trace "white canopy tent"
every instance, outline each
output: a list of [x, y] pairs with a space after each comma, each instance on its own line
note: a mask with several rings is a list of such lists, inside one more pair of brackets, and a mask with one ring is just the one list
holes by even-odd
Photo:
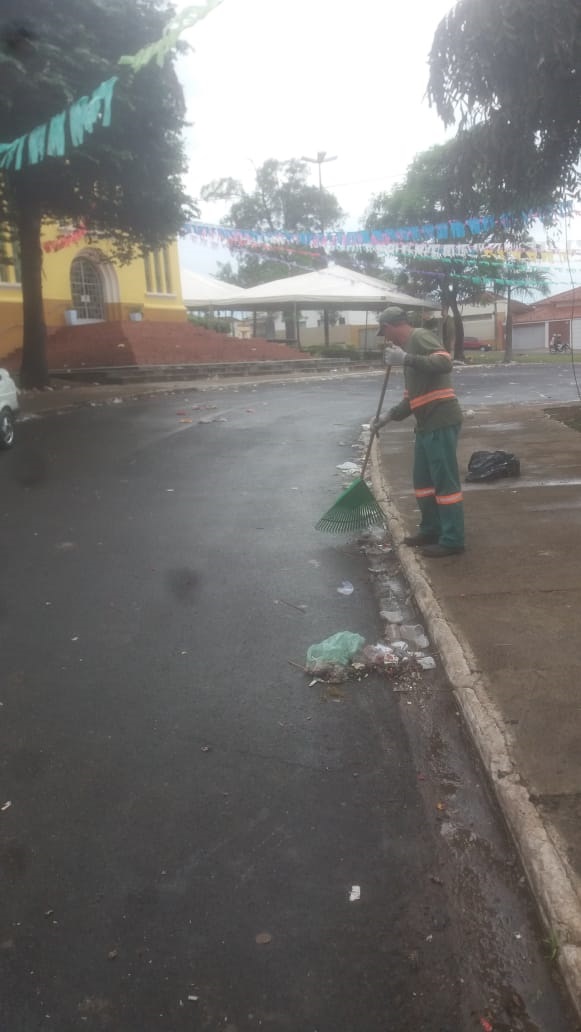
[[243, 291], [238, 288], [232, 288], [230, 295], [221, 299], [221, 307], [244, 311], [270, 311], [293, 307], [298, 310], [331, 308], [335, 310], [380, 311], [388, 305], [398, 305], [406, 309], [424, 309], [433, 310], [436, 306], [400, 291], [394, 286], [367, 275], [335, 265], [322, 270], [272, 281]]
[[185, 307], [189, 309], [208, 309], [212, 310], [219, 309], [229, 310], [233, 307], [231, 301], [239, 295], [244, 296], [246, 292], [243, 288], [237, 287], [220, 280], [213, 276], [192, 271], [188, 269], [181, 269], [181, 275], [182, 295]]

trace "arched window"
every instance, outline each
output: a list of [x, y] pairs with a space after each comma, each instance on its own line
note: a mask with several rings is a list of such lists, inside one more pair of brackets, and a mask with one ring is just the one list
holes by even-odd
[[83, 257], [78, 257], [73, 260], [70, 273], [72, 302], [80, 320], [89, 320], [102, 321], [106, 318], [104, 299], [103, 282], [100, 270], [97, 264], [89, 258]]

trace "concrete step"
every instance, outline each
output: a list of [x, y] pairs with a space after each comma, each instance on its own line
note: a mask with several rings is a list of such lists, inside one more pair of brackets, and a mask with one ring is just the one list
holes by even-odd
[[51, 370], [51, 378], [78, 383], [120, 384], [138, 382], [152, 382], [205, 379], [212, 377], [238, 377], [243, 376], [254, 377], [277, 374], [327, 372], [354, 367], [352, 362], [341, 362], [335, 359], [297, 359], [292, 361], [274, 361], [219, 363], [196, 363], [176, 365], [116, 366], [64, 370], [60, 369]]

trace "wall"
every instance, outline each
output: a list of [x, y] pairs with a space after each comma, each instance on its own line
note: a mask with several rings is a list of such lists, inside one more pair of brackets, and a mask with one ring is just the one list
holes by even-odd
[[535, 324], [513, 324], [513, 351], [522, 353], [527, 352], [537, 352], [544, 351], [546, 346], [546, 322]]
[[[359, 330], [357, 326], [340, 325], [329, 327], [329, 344], [358, 347], [358, 338]], [[323, 327], [307, 328], [301, 326], [300, 331], [300, 336], [301, 346], [305, 347], [314, 346], [324, 346], [324, 331]]]
[[484, 342], [489, 343], [494, 346], [495, 344], [495, 332], [494, 315], [491, 314], [483, 317], [464, 317], [463, 322], [465, 335], [479, 338]]
[[[324, 343], [324, 333], [322, 311], [322, 310], [302, 310], [300, 314], [301, 316], [301, 327], [304, 321], [306, 329], [319, 329], [321, 336], [315, 343]], [[335, 311], [335, 315], [344, 319], [346, 325], [353, 326], [365, 326], [366, 322], [366, 315], [365, 311]], [[280, 312], [276, 316], [275, 326], [277, 331], [284, 331], [284, 321]], [[367, 318], [367, 325], [376, 324], [377, 320], [377, 313], [369, 311]], [[331, 317], [331, 309], [329, 311]]]

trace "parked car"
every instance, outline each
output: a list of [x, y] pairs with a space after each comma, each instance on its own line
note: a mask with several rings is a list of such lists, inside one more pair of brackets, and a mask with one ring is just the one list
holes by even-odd
[[487, 352], [493, 350], [492, 345], [472, 336], [465, 336], [464, 341], [464, 350], [477, 350], [483, 352]]
[[15, 423], [19, 409], [18, 390], [12, 378], [7, 370], [0, 368], [0, 449], [7, 449], [13, 446], [15, 433]]

